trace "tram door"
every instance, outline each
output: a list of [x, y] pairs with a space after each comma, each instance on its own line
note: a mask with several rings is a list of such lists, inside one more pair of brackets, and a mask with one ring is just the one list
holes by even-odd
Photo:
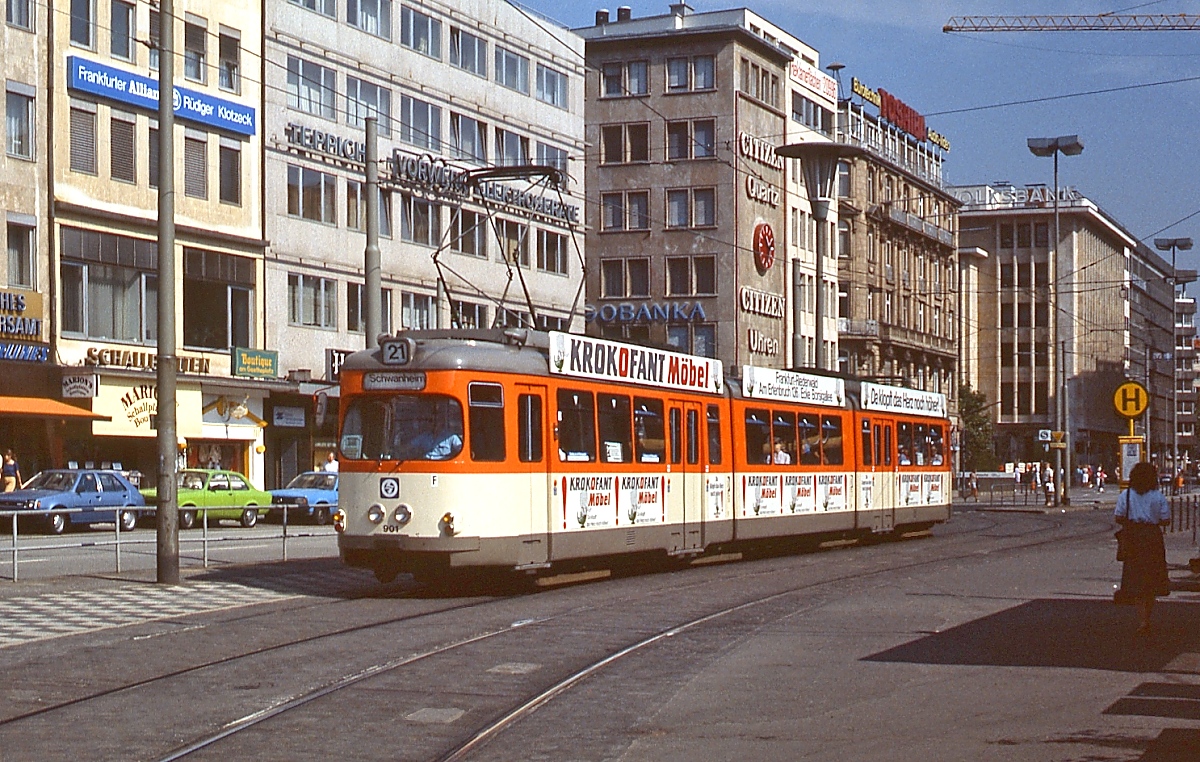
[[890, 532], [894, 527], [898, 490], [897, 464], [893, 454], [895, 449], [895, 420], [876, 417], [863, 418], [864, 451], [865, 451], [866, 428], [869, 424], [871, 433], [871, 466], [865, 466], [866, 456], [864, 452], [864, 471], [872, 472], [873, 490], [872, 498], [871, 529], [875, 532]]
[[[548, 417], [546, 413], [547, 387], [538, 385], [517, 384], [518, 433], [518, 471], [526, 481], [528, 498], [527, 519], [520, 524], [524, 534], [521, 544], [519, 565], [533, 567], [548, 564], [551, 556], [550, 541], [550, 473], [547, 460]], [[522, 510], [519, 504], [514, 509]]]
[[702, 549], [704, 544], [704, 422], [703, 407], [698, 403], [673, 399], [669, 402], [668, 419], [670, 446], [668, 457], [671, 468], [671, 491], [668, 495], [671, 508], [675, 509], [680, 522], [680, 529], [678, 537], [673, 536], [674, 544], [673, 550], [686, 552], [693, 549]]

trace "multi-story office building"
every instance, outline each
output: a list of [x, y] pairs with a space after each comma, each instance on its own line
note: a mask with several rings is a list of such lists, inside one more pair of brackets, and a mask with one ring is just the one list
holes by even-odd
[[51, 146], [47, 132], [47, 4], [33, 0], [7, 0], [5, 25], [0, 28], [0, 44], [8, 53], [0, 58], [6, 90], [5, 151], [0, 157], [0, 208], [4, 217], [2, 231], [7, 255], [0, 260], [0, 398], [19, 397], [27, 399], [0, 401], [0, 447], [20, 442], [26, 467], [48, 463], [61, 430], [51, 412], [68, 413], [72, 410], [44, 410], [46, 400], [57, 396], [58, 374], [49, 346], [50, 289], [52, 282], [48, 268], [48, 227], [47, 165]]
[[[776, 367], [815, 364], [816, 288], [826, 288], [826, 357], [836, 357], [836, 267], [828, 266], [824, 285], [816, 284], [815, 231], [797, 163], [776, 156], [773, 148], [784, 143], [830, 139], [836, 98], [834, 80], [819, 70], [817, 51], [747, 9], [697, 13], [683, 2], [671, 4], [669, 14], [635, 19], [626, 6], [619, 9], [615, 20], [601, 10], [594, 26], [576, 30], [587, 40], [587, 140], [594, 153], [587, 169], [589, 204], [588, 269], [589, 331], [613, 338], [654, 343], [721, 359], [731, 368], [743, 363]], [[800, 357], [792, 357], [792, 332], [802, 333]]]
[[1170, 462], [1172, 473], [1183, 470], [1191, 476], [1196, 456], [1196, 445], [1197, 361], [1196, 300], [1187, 290], [1187, 285], [1196, 280], [1196, 271], [1179, 269], [1174, 272], [1175, 292], [1175, 338], [1173, 354], [1174, 382], [1174, 392], [1172, 402], [1175, 412], [1171, 425], [1175, 433], [1170, 445], [1171, 460], [1163, 459], [1162, 464]]
[[852, 80], [852, 96], [842, 102], [839, 113], [838, 140], [864, 149], [859, 156], [839, 162], [838, 278], [839, 367], [845, 372], [957, 397], [959, 279], [955, 221], [958, 203], [942, 181], [942, 165], [949, 141], [928, 127], [919, 113], [883, 89], [874, 90], [856, 78]]
[[[1128, 373], [1133, 359], [1130, 298], [1132, 266], [1143, 254], [1136, 239], [1102, 209], [1071, 186], [1059, 188], [1060, 240], [1054, 257], [1054, 190], [1041, 186], [984, 185], [955, 187], [954, 194], [963, 204], [959, 217], [961, 245], [990, 253], [981, 263], [978, 315], [982, 329], [979, 390], [998, 405], [992, 408], [997, 436], [997, 454], [1003, 461], [1033, 461], [1049, 459], [1037, 433], [1063, 419], [1074, 453], [1070, 463], [1101, 465], [1115, 474], [1118, 436], [1128, 433], [1128, 422], [1116, 416], [1111, 395]], [[1065, 413], [1056, 413], [1056, 406], [1065, 402]], [[1165, 324], [1170, 336], [1169, 312]]]
[[[105, 417], [66, 437], [61, 458], [68, 462], [114, 462], [152, 474], [155, 468], [157, 264], [158, 170], [158, 47], [143, 43], [159, 39], [159, 12], [150, 4], [113, 0], [73, 3], [51, 14], [53, 48], [49, 51], [48, 176], [53, 215], [49, 223], [49, 266], [56, 307], [50, 317], [54, 356], [63, 367], [62, 395], [90, 399], [90, 410]], [[195, 0], [182, 9], [174, 27], [176, 126], [174, 140], [176, 238], [175, 321], [179, 365], [177, 430], [187, 465], [233, 467], [263, 485], [263, 400], [283, 383], [248, 376], [272, 376], [259, 364], [243, 365], [234, 358], [264, 350], [264, 248], [260, 198], [260, 65], [261, 13], [259, 6], [211, 0]]]
[[[274, 395], [270, 411], [270, 469], [278, 482], [321, 461], [334, 446], [338, 358], [365, 346], [365, 118], [374, 115], [378, 124], [381, 185], [379, 229], [382, 267], [382, 330], [529, 325], [560, 329], [582, 326], [584, 122], [583, 41], [569, 30], [507, 2], [488, 0], [339, 3], [334, 0], [272, 0], [266, 4], [264, 159], [267, 256], [266, 342], [279, 351], [281, 366], [300, 382], [300, 395]], [[519, 171], [534, 163], [558, 173]]]
[[1150, 247], [1140, 243], [1135, 254], [1129, 258], [1129, 328], [1124, 377], [1142, 383], [1152, 396], [1146, 411], [1135, 423], [1135, 432], [1145, 437], [1150, 458], [1161, 465], [1166, 461], [1160, 459], [1171, 451], [1171, 407], [1173, 403], [1172, 355], [1172, 265]]

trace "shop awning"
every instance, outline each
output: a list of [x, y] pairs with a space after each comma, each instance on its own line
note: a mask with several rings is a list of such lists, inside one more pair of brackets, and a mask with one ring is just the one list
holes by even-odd
[[111, 420], [108, 416], [102, 415], [52, 399], [31, 397], [0, 396], [0, 417], [22, 417], [65, 418], [95, 420]]

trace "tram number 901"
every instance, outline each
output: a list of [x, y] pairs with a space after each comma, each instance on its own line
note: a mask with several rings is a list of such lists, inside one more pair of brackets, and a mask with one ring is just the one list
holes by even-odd
[[383, 524], [382, 529], [383, 533], [400, 533], [403, 528], [401, 525], [388, 523], [390, 524]]

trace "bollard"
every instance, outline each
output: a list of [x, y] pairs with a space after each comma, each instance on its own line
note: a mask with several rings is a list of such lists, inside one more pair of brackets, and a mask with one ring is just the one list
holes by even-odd
[[287, 562], [288, 521], [289, 506], [285, 504], [282, 510], [282, 560]]
[[119, 575], [121, 571], [121, 512], [119, 508], [114, 514], [115, 532], [115, 561], [116, 571]]
[[15, 512], [12, 516], [12, 574], [14, 582], [18, 581], [18, 554], [17, 539], [18, 538], [17, 515]]
[[203, 567], [207, 569], [209, 565], [208, 544], [208, 519], [207, 508], [202, 507], [198, 509], [202, 512], [202, 549]]

